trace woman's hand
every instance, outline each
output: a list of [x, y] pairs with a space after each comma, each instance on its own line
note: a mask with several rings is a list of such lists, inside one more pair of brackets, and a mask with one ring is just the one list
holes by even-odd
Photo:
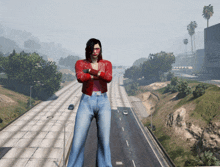
[[[84, 69], [83, 72], [86, 73], [90, 73], [91, 69]], [[100, 70], [97, 74], [98, 78], [100, 76], [101, 72]], [[93, 77], [94, 74], [89, 74], [91, 75], [91, 79], [94, 79], [94, 75]], [[95, 78], [97, 78], [96, 76]]]
[[85, 73], [89, 73], [90, 69], [84, 69], [83, 72]]

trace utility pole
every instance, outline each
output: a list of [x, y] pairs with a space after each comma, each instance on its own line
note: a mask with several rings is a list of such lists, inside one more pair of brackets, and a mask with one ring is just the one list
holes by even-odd
[[64, 124], [64, 139], [63, 152], [63, 167], [66, 167], [65, 162], [65, 121]]
[[151, 131], [153, 131], [152, 128], [152, 115], [151, 106], [151, 102], [148, 103], [150, 103], [150, 107], [151, 117]]
[[31, 106], [31, 88], [34, 86], [30, 86], [30, 108]]

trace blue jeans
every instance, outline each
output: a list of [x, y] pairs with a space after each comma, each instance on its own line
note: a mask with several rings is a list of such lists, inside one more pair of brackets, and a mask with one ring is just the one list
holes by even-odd
[[84, 149], [85, 143], [90, 125], [92, 121], [93, 117], [96, 117], [97, 129], [98, 144], [96, 158], [96, 166], [101, 167], [112, 167], [111, 161], [110, 142], [110, 137], [111, 115], [111, 110], [110, 103], [108, 99], [107, 93], [95, 92], [93, 92], [91, 96], [84, 94], [82, 94], [82, 95], [76, 116], [75, 122], [74, 133], [72, 144], [72, 147], [70, 152], [69, 159], [67, 167], [81, 167], [83, 166], [84, 158]]

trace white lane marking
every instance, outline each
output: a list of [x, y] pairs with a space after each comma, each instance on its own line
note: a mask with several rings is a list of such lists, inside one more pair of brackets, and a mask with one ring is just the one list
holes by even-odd
[[132, 160], [134, 167], [136, 167], [135, 162], [134, 164], [134, 160]]
[[124, 128], [122, 127], [123, 132], [124, 130]]
[[120, 161], [116, 161], [116, 165], [122, 165], [124, 164]]
[[126, 139], [127, 146], [129, 147], [128, 141]]
[[119, 118], [120, 120], [122, 119], [120, 118]]
[[[129, 108], [131, 109], [132, 113], [133, 114], [135, 119], [138, 124], [138, 125], [140, 128], [145, 138], [149, 144], [151, 148], [158, 160], [161, 166], [164, 167], [164, 166], [156, 153], [153, 147], [148, 138], [144, 132], [144, 131], [141, 126], [139, 122], [137, 117], [136, 117], [132, 108], [133, 107]], [[125, 93], [121, 93], [123, 94], [122, 99], [126, 99], [125, 98], [128, 100], [128, 96], [125, 90], [125, 88], [124, 90], [122, 86], [120, 90], [124, 92]], [[131, 104], [129, 100], [128, 103], [129, 104], [130, 104], [131, 107]], [[165, 163], [167, 162], [165, 161], [164, 161]], [[148, 131], [147, 133], [149, 133]]]

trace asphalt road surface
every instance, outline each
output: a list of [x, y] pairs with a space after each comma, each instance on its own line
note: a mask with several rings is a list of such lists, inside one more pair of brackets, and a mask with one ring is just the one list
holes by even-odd
[[[123, 166], [126, 167], [157, 167], [161, 166], [147, 141], [142, 132], [135, 119], [130, 107], [124, 107], [119, 105], [116, 110], [112, 110], [111, 125], [110, 144], [112, 160], [112, 165], [115, 167]], [[95, 167], [96, 161], [97, 139], [97, 133], [96, 122], [95, 117], [91, 124], [87, 138], [85, 148], [84, 167]], [[114, 92], [119, 90], [112, 84]], [[128, 115], [124, 115], [123, 112], [124, 110], [128, 111]], [[117, 77], [116, 76], [113, 82], [117, 82], [116, 84], [120, 84], [117, 81]], [[120, 101], [123, 99], [114, 98]]]

